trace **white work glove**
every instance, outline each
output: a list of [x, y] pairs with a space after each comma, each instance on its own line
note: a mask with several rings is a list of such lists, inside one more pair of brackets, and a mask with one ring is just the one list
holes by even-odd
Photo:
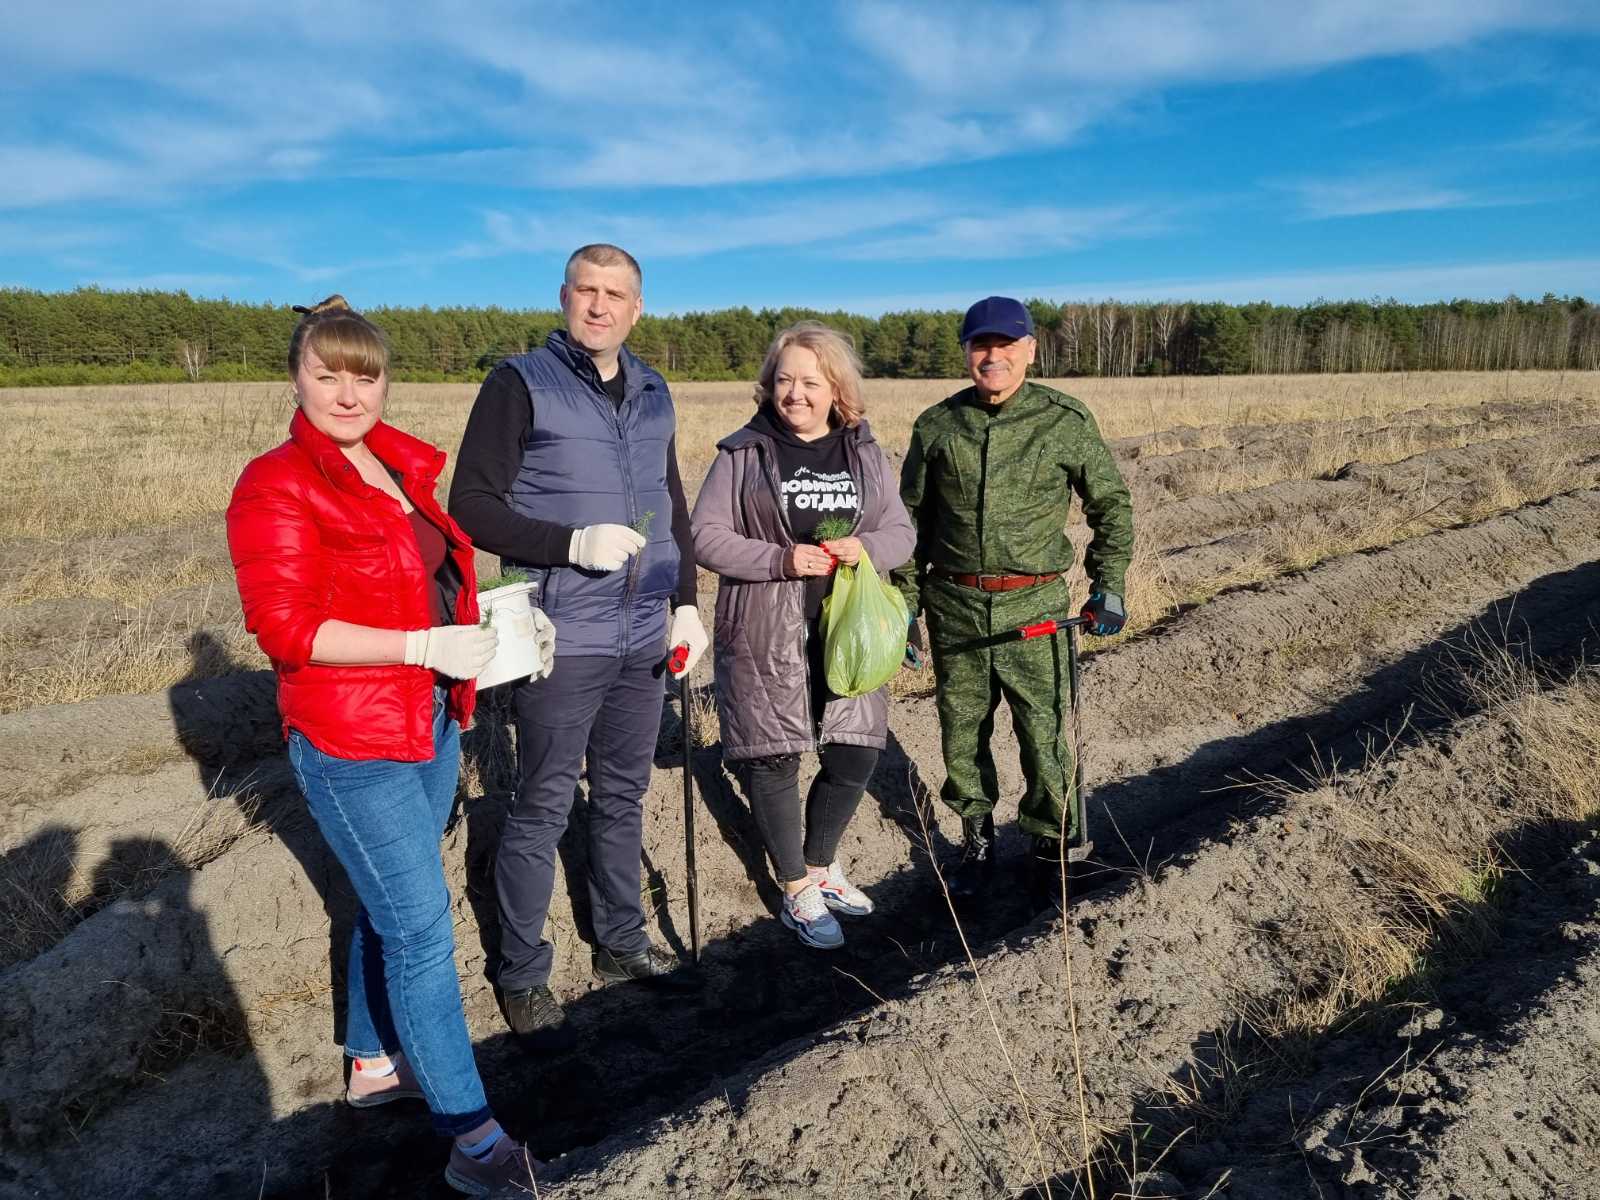
[[548, 678], [553, 672], [555, 664], [556, 626], [540, 608], [534, 606], [531, 610], [535, 629], [535, 639], [541, 668], [533, 676], [534, 680]]
[[498, 644], [498, 634], [492, 626], [466, 625], [447, 625], [427, 629], [406, 631], [404, 664], [421, 666], [458, 680], [475, 679], [493, 658]]
[[710, 643], [696, 607], [692, 605], [682, 605], [675, 610], [671, 623], [668, 640], [669, 655], [673, 648], [686, 644], [689, 650], [683, 670], [672, 673], [674, 678], [681, 678], [692, 670]]
[[569, 560], [583, 569], [609, 572], [621, 568], [630, 556], [638, 553], [646, 544], [647, 538], [626, 525], [603, 523], [574, 530], [569, 545]]

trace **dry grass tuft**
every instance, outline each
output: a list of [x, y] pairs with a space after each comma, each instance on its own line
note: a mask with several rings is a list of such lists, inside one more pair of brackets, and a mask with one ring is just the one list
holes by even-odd
[[71, 559], [62, 551], [37, 560], [20, 573], [0, 582], [0, 608], [64, 599], [86, 598], [110, 601], [136, 607], [149, 606], [160, 597], [178, 589], [208, 584], [232, 583], [232, 566], [226, 560], [191, 554], [176, 562], [157, 561], [135, 566], [119, 563], [112, 565], [85, 552]]
[[184, 681], [211, 678], [240, 671], [266, 668], [269, 664], [239, 620], [232, 628], [207, 632], [193, 620], [190, 610], [174, 611], [155, 603], [136, 611], [111, 639], [59, 640], [51, 657], [27, 656], [0, 634], [0, 714], [51, 704], [76, 703], [104, 695], [151, 693]]
[[1557, 685], [1506, 649], [1479, 649], [1465, 689], [1506, 731], [1511, 756], [1497, 785], [1460, 798], [1452, 827], [1418, 827], [1402, 837], [1371, 814], [1385, 810], [1384, 794], [1406, 785], [1383, 777], [1380, 758], [1367, 765], [1359, 787], [1344, 783], [1331, 770], [1313, 793], [1320, 816], [1359, 885], [1361, 904], [1325, 903], [1315, 913], [1332, 947], [1324, 973], [1297, 996], [1267, 1004], [1247, 1005], [1242, 1015], [1259, 1034], [1279, 1047], [1315, 1041], [1374, 1005], [1424, 986], [1433, 973], [1480, 956], [1497, 936], [1496, 896], [1506, 875], [1520, 869], [1503, 846], [1504, 831], [1517, 826], [1593, 822], [1600, 813], [1600, 774], [1594, 770], [1594, 748], [1600, 738], [1600, 672], [1590, 668]]

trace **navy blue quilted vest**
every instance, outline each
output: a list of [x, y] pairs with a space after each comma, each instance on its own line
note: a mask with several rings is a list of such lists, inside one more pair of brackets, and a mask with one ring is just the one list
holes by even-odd
[[651, 512], [645, 549], [614, 572], [587, 571], [576, 567], [539, 568], [508, 561], [507, 566], [522, 566], [541, 586], [540, 604], [557, 627], [557, 655], [623, 656], [640, 650], [664, 650], [670, 597], [677, 591], [680, 557], [671, 531], [672, 513], [666, 478], [668, 448], [675, 431], [675, 413], [665, 380], [624, 347], [620, 353], [627, 386], [620, 412], [605, 393], [592, 359], [557, 330], [541, 349], [506, 360], [525, 380], [534, 414], [522, 462], [508, 499], [515, 512], [577, 528], [603, 522], [636, 527]]

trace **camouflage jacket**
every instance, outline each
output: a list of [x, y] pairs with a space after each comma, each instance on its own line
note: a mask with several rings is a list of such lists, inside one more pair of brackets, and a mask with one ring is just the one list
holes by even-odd
[[892, 576], [914, 612], [920, 611], [920, 589], [930, 566], [972, 574], [1040, 574], [1065, 571], [1074, 563], [1074, 549], [1065, 533], [1073, 491], [1080, 496], [1093, 537], [1085, 553], [1085, 567], [1095, 586], [1123, 595], [1134, 539], [1129, 491], [1087, 407], [1080, 400], [1029, 380], [1001, 406], [989, 406], [970, 387], [925, 410], [916, 420], [901, 477], [901, 496], [919, 536], [914, 559]]

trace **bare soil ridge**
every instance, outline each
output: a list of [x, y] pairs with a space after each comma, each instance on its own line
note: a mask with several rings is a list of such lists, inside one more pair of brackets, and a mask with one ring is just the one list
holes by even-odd
[[[1188, 450], [1142, 445], [1131, 481], [1177, 581], [1206, 576], [1208, 542], [1233, 557], [1297, 522], [1327, 541], [1320, 566], [1273, 561], [1264, 580], [1208, 593], [1143, 638], [1092, 653], [1085, 670], [1089, 767], [1101, 854], [1128, 876], [1075, 909], [1074, 970], [1104, 1027], [1084, 1032], [1105, 1070], [1090, 1081], [1095, 1154], [1112, 1170], [1136, 1119], [1156, 1130], [1158, 1109], [1207, 1119], [1237, 1013], [1319, 994], [1344, 949], [1316, 916], [1351, 893], [1324, 828], [1329, 797], [1295, 797], [1240, 811], [1236, 781], [1335, 754], [1347, 761], [1378, 728], [1403, 729], [1404, 789], [1374, 811], [1451, 828], [1463, 843], [1519, 834], [1515, 825], [1468, 818], [1458, 799], [1483, 790], [1509, 732], [1440, 683], [1470, 640], [1507, 634], [1550, 663], [1581, 661], [1592, 649], [1600, 580], [1600, 509], [1587, 430], [1565, 410], [1476, 404], [1378, 418], [1179, 433]], [[0, 949], [0, 1195], [412, 1195], [438, 1172], [438, 1149], [419, 1113], [352, 1114], [338, 1103], [331, 953], [350, 917], [347, 890], [300, 807], [282, 757], [269, 675], [238, 672], [221, 638], [197, 645], [191, 677], [169, 691], [0, 714], [0, 848], [8, 881], [31, 876], [29, 897], [54, 899]], [[557, 883], [557, 983], [581, 1038], [575, 1054], [531, 1060], [508, 1041], [482, 976], [494, 939], [490, 860], [506, 798], [504, 731], [491, 719], [470, 735], [466, 818], [446, 843], [464, 995], [491, 1096], [540, 1155], [559, 1156], [569, 1194], [848, 1194], [1009, 1195], [1036, 1183], [1068, 1195], [1081, 1162], [1061, 992], [1061, 934], [1009, 893], [965, 923], [1026, 1087], [1016, 1096], [932, 877], [914, 798], [941, 770], [930, 700], [897, 705], [893, 739], [841, 856], [879, 904], [879, 918], [850, 926], [847, 950], [820, 963], [768, 917], [777, 896], [738, 788], [709, 748], [696, 756], [704, 813], [698, 846], [707, 955], [705, 994], [669, 1004], [618, 989], [589, 991], [582, 890]], [[647, 805], [645, 881], [656, 938], [679, 949], [684, 941], [677, 713], [666, 708]], [[1447, 1104], [1430, 1130], [1459, 1140], [1436, 1175], [1404, 1156], [1351, 1158], [1346, 1142], [1294, 1143], [1286, 1153], [1317, 1157], [1320, 1181], [1398, 1197], [1415, 1180], [1465, 1178], [1483, 1143]], [[1261, 1115], [1258, 1131], [1185, 1143], [1176, 1185], [1199, 1196], [1226, 1166], [1285, 1144], [1270, 1089], [1259, 1089], [1230, 1112]], [[1395, 545], [1354, 554], [1336, 526], [1349, 507], [1405, 516], [1424, 490], [1465, 525], [1426, 532], [1427, 514], [1401, 528]], [[1299, 1075], [1281, 1085], [1329, 1128], [1374, 1121], [1370, 1100], [1327, 1086], [1323, 1110], [1305, 1102]], [[1337, 912], [1381, 921], [1383, 897], [1363, 891]], [[582, 874], [580, 798], [562, 872]], [[1589, 1127], [1568, 1114], [1552, 1133], [1592, 1147]], [[187, 1144], [156, 1147], [149, 1129], [191, 1129]], [[953, 822], [934, 811], [933, 848], [947, 847]], [[84, 1156], [76, 1138], [137, 1152]], [[1526, 1033], [1534, 1070], [1549, 1023]], [[1152, 1175], [1132, 1190], [1155, 1194], [1167, 1181]], [[1536, 1177], [1489, 1173], [1510, 1189]], [[1358, 440], [1373, 462], [1342, 458]], [[1569, 1162], [1549, 1149], [1551, 1179]], [[1227, 498], [1206, 491], [1266, 484]]]
[[[1284, 760], [1303, 734], [1327, 729], [1330, 698], [1371, 695], [1338, 714], [1332, 725], [1345, 729], [1394, 707], [1416, 680], [1404, 671], [1377, 689], [1371, 680], [1451, 626], [1478, 615], [1490, 600], [1556, 572], [1577, 572], [1600, 548], [1600, 497], [1585, 493], [1313, 571], [1308, 576], [1219, 598], [1156, 637], [1098, 656], [1089, 664], [1086, 687], [1124, 695], [1115, 718], [1091, 716], [1092, 772], [1122, 826], [1133, 838], [1215, 805], [1215, 798], [1180, 785], [1215, 780], [1241, 765]], [[855, 982], [840, 977], [831, 994], [786, 1001], [777, 1017], [767, 1010], [785, 984], [815, 986], [815, 966], [761, 920], [762, 889], [726, 785], [713, 778], [710, 801], [719, 817], [701, 848], [712, 983], [710, 1005], [657, 1023], [632, 1044], [615, 1036], [630, 1020], [626, 998], [597, 993], [579, 1006], [583, 1028], [611, 1040], [581, 1062], [548, 1064], [542, 1083], [561, 1080], [560, 1105], [532, 1100], [541, 1130], [577, 1146], [615, 1121], [618, 1099], [651, 1107], [706, 1062], [735, 1064], [870, 1000]], [[58, 1061], [4, 1099], [12, 1134], [41, 1145], [36, 1168], [63, 1182], [87, 1165], [51, 1150], [54, 1115], [76, 1103], [103, 1106], [94, 1121], [195, 1117], [200, 1092], [139, 1082], [141, 1054], [197, 976], [181, 964], [189, 949], [128, 927], [147, 901], [122, 901], [88, 920], [58, 948], [7, 973], [6, 1017], [38, 1030], [29, 1050], [73, 1040], [64, 1034], [110, 1003], [91, 981], [132, 977], [150, 998], [144, 1018], [131, 1024], [123, 1075], [90, 1055]], [[165, 880], [155, 898], [236, 921], [210, 979], [230, 987], [243, 1013], [326, 970], [327, 928], [315, 885], [329, 870], [313, 853], [298, 862], [273, 840], [250, 840], [204, 869]], [[879, 779], [883, 816], [864, 813], [848, 849], [856, 870], [886, 909], [908, 914], [911, 930], [936, 943], [943, 918], [928, 904], [927, 881], [917, 868], [905, 797]], [[308, 1001], [295, 1028], [255, 1039], [254, 1054], [243, 1060], [309, 1099], [328, 1099], [325, 996]], [[480, 980], [482, 958], [466, 920], [471, 893], [460, 873], [462, 965], [490, 1076], [497, 1084], [526, 1070], [510, 1048], [492, 1038], [496, 1025]], [[1360, 627], [1370, 637], [1337, 639], [1338, 662], [1309, 659], [1286, 681], [1281, 664], [1285, 643], [1325, 622], [1348, 630], [1352, 600], [1386, 590], [1395, 602]], [[652, 837], [646, 851], [669, 900], [681, 876], [681, 849], [674, 848], [676, 779], [665, 773], [647, 800]], [[301, 1155], [340, 1128], [342, 1113], [265, 1127], [237, 1153], [281, 1162], [274, 1138], [295, 1130]], [[922, 965], [953, 973], [948, 944], [870, 976], [874, 955], [847, 964], [879, 991], [910, 988]], [[895, 720], [903, 752], [931, 778], [938, 758], [923, 703], [906, 706]], [[586, 964], [572, 913], [557, 913], [562, 980], [579, 979]], [[241, 738], [192, 739], [204, 761], [266, 740], [258, 716]], [[1226, 686], [1198, 688], [1182, 712], [1171, 711], [1171, 681], [1193, 673], [1225, 676]], [[206, 1050], [177, 1067], [170, 1084], [218, 1069], [218, 1050]], [[477, 831], [489, 836], [498, 804], [485, 801], [469, 816], [467, 865]], [[642, 1086], [593, 1090], [613, 1056]], [[1144, 773], [1177, 760], [1190, 769], [1158, 786], [1140, 787]], [[86, 1009], [60, 1005], [59, 985], [72, 978], [83, 983]], [[705, 1054], [708, 1018], [725, 1040], [724, 1056]], [[1285, 727], [1276, 737], [1240, 738], [1265, 724]], [[674, 901], [662, 915], [661, 935], [671, 942]], [[725, 1029], [729, 1011], [744, 1013], [742, 1030]], [[1546, 605], [1583, 613], [1565, 594]], [[1003, 910], [996, 936], [1023, 914]], [[719, 833], [746, 853], [743, 859], [717, 844]], [[769, 981], [751, 992], [753, 969]], [[1569, 618], [1562, 636], [1582, 638]]]

